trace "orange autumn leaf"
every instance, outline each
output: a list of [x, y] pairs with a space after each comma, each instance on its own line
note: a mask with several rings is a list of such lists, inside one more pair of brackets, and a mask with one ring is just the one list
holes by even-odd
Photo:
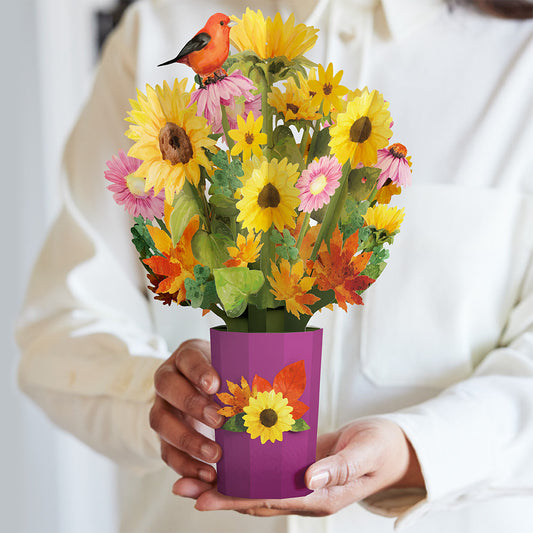
[[281, 392], [286, 399], [287, 397], [289, 404], [294, 400], [298, 400], [305, 390], [306, 382], [305, 364], [303, 360], [301, 360], [284, 367], [276, 376], [273, 383], [273, 387], [276, 393]]
[[251, 395], [250, 388], [245, 378], [241, 376], [241, 386], [238, 385], [228, 380], [226, 381], [229, 393], [218, 393], [217, 396], [221, 402], [227, 404], [227, 406], [220, 409], [216, 412], [228, 418], [229, 418], [243, 411], [243, 408], [248, 405]]
[[271, 384], [265, 379], [257, 375], [255, 375], [252, 384], [252, 389], [254, 397], [256, 396], [258, 392], [268, 392], [272, 390], [273, 390], [273, 388]]
[[371, 252], [363, 252], [357, 255], [358, 241], [358, 231], [349, 237], [344, 244], [342, 235], [337, 226], [333, 233], [328, 251], [327, 246], [323, 242], [315, 262], [307, 262], [316, 277], [316, 283], [320, 291], [334, 290], [337, 302], [341, 308], [347, 311], [347, 304], [355, 304], [362, 305], [363, 301], [358, 291], [366, 290], [375, 280], [360, 273], [365, 269], [372, 254]]
[[186, 299], [185, 279], [190, 278], [194, 279], [194, 266], [199, 263], [194, 257], [191, 246], [191, 242], [192, 238], [199, 228], [199, 221], [198, 217], [194, 217], [186, 228], [181, 239], [174, 248], [171, 239], [169, 235], [158, 228], [152, 227], [147, 227], [162, 256], [155, 256], [142, 260], [157, 276], [163, 278], [156, 289], [156, 293], [161, 294], [167, 293], [172, 295], [177, 294], [176, 300], [178, 304]]
[[227, 267], [238, 267], [245, 266], [256, 261], [259, 257], [259, 253], [262, 247], [260, 235], [255, 236], [251, 231], [246, 238], [240, 234], [237, 237], [237, 247], [228, 247], [227, 249], [231, 258], [222, 264]]
[[289, 405], [293, 406], [293, 410], [291, 414], [294, 420], [298, 420], [300, 418], [308, 411], [309, 407], [305, 404], [299, 400], [292, 400], [294, 401], [289, 401]]

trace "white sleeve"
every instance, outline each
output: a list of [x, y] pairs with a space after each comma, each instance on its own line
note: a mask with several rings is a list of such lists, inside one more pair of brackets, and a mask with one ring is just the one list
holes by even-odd
[[148, 301], [143, 291], [146, 281], [131, 242], [130, 227], [133, 221], [113, 201], [103, 176], [106, 161], [120, 149], [128, 150], [128, 141], [124, 136], [128, 99], [135, 97], [136, 46], [140, 21], [136, 9], [131, 9], [116, 32], [109, 37], [90, 97], [69, 139], [65, 154], [65, 179], [62, 185], [62, 209], [50, 232], [35, 266], [17, 327], [17, 339], [22, 355], [19, 367], [20, 388], [37, 403], [55, 423], [119, 464], [143, 471], [164, 467], [160, 460], [158, 439], [149, 427], [148, 414], [154, 396], [153, 373], [169, 353], [163, 340], [154, 334]]
[[377, 512], [390, 511], [400, 518], [399, 523], [407, 523], [433, 509], [449, 509], [481, 500], [510, 495], [533, 495], [533, 462], [530, 457], [533, 450], [533, 263], [530, 267], [522, 286], [520, 298], [510, 314], [498, 348], [489, 353], [470, 378], [445, 390], [435, 398], [384, 417], [398, 424], [410, 440], [417, 454], [425, 480], [427, 492], [425, 498], [415, 494], [409, 498], [407, 493], [400, 491], [379, 494], [365, 502], [366, 507]]

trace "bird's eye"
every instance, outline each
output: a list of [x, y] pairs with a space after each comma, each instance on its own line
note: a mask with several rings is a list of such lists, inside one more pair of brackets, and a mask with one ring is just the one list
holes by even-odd
[[220, 21], [220, 25], [223, 26], [224, 26], [224, 21]]

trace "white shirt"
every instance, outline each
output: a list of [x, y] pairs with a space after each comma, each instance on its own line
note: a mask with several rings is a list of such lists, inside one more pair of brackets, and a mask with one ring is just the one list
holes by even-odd
[[193, 502], [175, 497], [169, 491], [176, 476], [160, 461], [158, 439], [148, 426], [148, 414], [154, 395], [152, 375], [160, 363], [181, 341], [193, 336], [208, 338], [208, 327], [217, 322], [188, 309], [166, 308], [146, 296], [144, 275], [128, 236], [132, 220], [114, 203], [103, 178], [106, 160], [120, 148], [128, 150], [124, 120], [135, 88], [193, 74], [184, 65], [158, 69], [154, 66], [177, 51], [215, 11], [240, 15], [248, 4], [268, 14], [295, 12], [298, 19], [322, 28], [310, 59], [344, 69], [344, 85], [377, 88], [389, 102], [395, 124], [393, 142], [405, 143], [413, 157], [413, 184], [397, 201], [406, 208], [406, 217], [382, 277], [365, 294], [365, 307], [322, 313], [311, 321], [325, 328], [321, 398], [320, 432], [331, 431], [360, 416], [383, 414], [399, 424], [413, 443], [424, 473], [428, 497], [406, 491], [379, 494], [364, 504], [375, 512], [397, 516], [410, 533], [532, 531], [533, 475], [533, 187], [531, 146], [533, 139], [533, 22], [503, 21], [460, 10], [450, 13], [440, 0], [363, 0], [195, 2], [154, 0], [136, 2], [107, 44], [91, 95], [66, 148], [63, 208], [37, 262], [17, 332], [22, 355], [19, 374], [21, 388], [39, 404], [54, 422], [122, 465], [121, 532], [235, 532], [249, 527], [258, 532], [392, 531], [393, 520], [372, 514], [355, 503], [332, 517], [255, 519], [232, 513], [200, 513], [193, 510]]

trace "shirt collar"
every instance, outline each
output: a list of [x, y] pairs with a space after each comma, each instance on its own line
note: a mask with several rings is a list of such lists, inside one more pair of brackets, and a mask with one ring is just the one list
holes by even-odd
[[433, 20], [446, 9], [446, 2], [443, 0], [380, 0], [390, 33], [393, 39], [400, 40], [409, 35], [419, 28]]

